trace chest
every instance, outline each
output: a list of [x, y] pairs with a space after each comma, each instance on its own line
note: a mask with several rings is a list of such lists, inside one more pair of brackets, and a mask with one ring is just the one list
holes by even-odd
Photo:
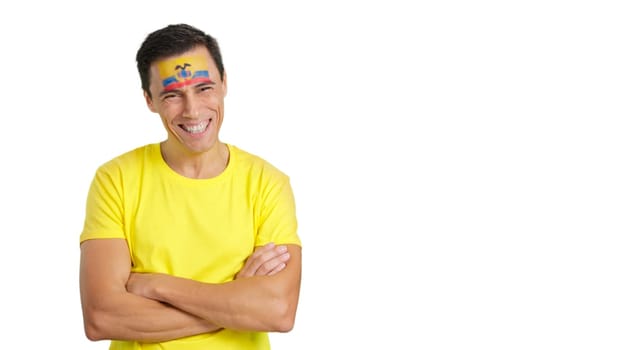
[[208, 282], [221, 282], [232, 279], [254, 248], [257, 231], [252, 198], [242, 187], [224, 183], [219, 186], [194, 187], [175, 186], [165, 183], [157, 183], [144, 187], [139, 191], [134, 213], [129, 224], [130, 248], [135, 270], [142, 271], [167, 273]]

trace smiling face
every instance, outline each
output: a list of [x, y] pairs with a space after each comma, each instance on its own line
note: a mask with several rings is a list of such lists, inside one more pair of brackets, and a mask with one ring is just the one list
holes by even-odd
[[226, 94], [226, 78], [221, 78], [214, 62], [205, 47], [199, 46], [180, 55], [166, 58], [152, 63], [150, 70], [150, 86], [151, 98], [145, 93], [148, 106], [151, 111], [159, 114], [168, 133], [167, 146], [171, 147], [179, 154], [195, 155], [213, 150], [220, 143], [218, 134], [223, 121], [224, 107], [224, 98]]

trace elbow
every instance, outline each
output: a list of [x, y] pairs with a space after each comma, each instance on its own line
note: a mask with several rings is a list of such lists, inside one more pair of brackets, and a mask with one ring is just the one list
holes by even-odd
[[285, 333], [289, 332], [293, 329], [295, 321], [296, 311], [296, 305], [297, 304], [283, 301], [276, 309], [278, 311], [273, 319], [274, 323], [271, 331]]
[[84, 331], [87, 338], [92, 341], [96, 341], [110, 339], [106, 336], [105, 327], [102, 321], [102, 316], [97, 312], [93, 311], [89, 311], [84, 313]]
[[103, 340], [105, 339], [99, 329], [89, 324], [85, 324], [85, 334], [87, 338], [91, 341], [96, 341]]
[[105, 338], [103, 334], [99, 328], [94, 324], [85, 322], [84, 327], [85, 334], [87, 338], [91, 341], [95, 341], [104, 340]]
[[289, 319], [283, 318], [279, 324], [277, 325], [273, 331], [276, 332], [285, 333], [289, 332], [293, 329], [294, 325], [294, 319]]

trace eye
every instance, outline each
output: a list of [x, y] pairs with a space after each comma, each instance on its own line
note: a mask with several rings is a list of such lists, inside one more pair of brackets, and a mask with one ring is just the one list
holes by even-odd
[[199, 91], [203, 92], [204, 91], [212, 90], [214, 88], [210, 85], [203, 85], [199, 87]]
[[162, 100], [168, 100], [172, 99], [176, 97], [178, 97], [178, 95], [176, 94], [165, 94], [167, 95], [163, 95]]

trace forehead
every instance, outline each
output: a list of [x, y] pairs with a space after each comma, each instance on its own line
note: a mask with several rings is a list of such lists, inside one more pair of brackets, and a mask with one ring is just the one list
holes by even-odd
[[183, 81], [190, 82], [188, 80], [209, 78], [210, 81], [216, 80], [219, 74], [215, 64], [209, 53], [205, 47], [197, 47], [178, 55], [163, 58], [152, 63], [150, 68], [151, 84], [166, 90], [171, 84]]

